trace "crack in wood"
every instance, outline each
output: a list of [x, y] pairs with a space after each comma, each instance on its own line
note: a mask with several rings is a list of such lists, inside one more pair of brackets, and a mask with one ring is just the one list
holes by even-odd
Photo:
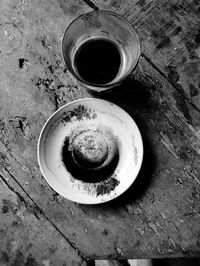
[[145, 210], [141, 203], [136, 200], [136, 201], [138, 205], [141, 209], [147, 216], [150, 220], [150, 224], [149, 222], [148, 225], [155, 233], [161, 241], [163, 241], [161, 236], [157, 229], [160, 228], [160, 229], [164, 234], [164, 236], [165, 234], [170, 242], [171, 242], [173, 246], [173, 250], [169, 249], [168, 252], [174, 252], [172, 251], [176, 248], [176, 244], [169, 234], [170, 233], [166, 232], [164, 228], [157, 222], [156, 223], [151, 220], [153, 220], [149, 213], [148, 213], [146, 209]]
[[85, 207], [78, 203], [75, 203], [76, 206], [80, 209], [87, 215], [88, 215], [87, 211]]
[[[143, 17], [138, 17], [135, 21], [135, 18], [134, 18], [130, 20], [131, 24], [133, 24], [134, 25], [136, 30], [141, 29], [150, 21], [148, 19], [142, 24], [141, 21], [143, 21], [145, 17], [147, 17], [153, 10], [154, 14], [153, 12], [152, 16], [156, 16], [158, 13], [160, 11], [155, 9], [159, 6], [159, 3], [155, 5], [150, 7], [150, 9], [145, 13]], [[138, 25], [137, 27], [136, 24], [138, 23], [141, 23], [141, 24]], [[149, 3], [149, 6], [151, 3], [153, 2]]]
[[186, 171], [184, 172], [187, 178], [188, 177], [190, 179], [194, 180], [194, 183], [195, 181], [198, 185], [199, 187], [200, 185], [200, 181], [196, 175], [194, 175], [196, 174], [191, 171]]
[[90, 0], [83, 0], [83, 2], [84, 2], [90, 7], [95, 10], [99, 10], [99, 8]]
[[162, 213], [158, 207], [155, 202], [152, 202], [152, 203], [155, 207], [159, 213], [161, 215], [162, 219], [167, 221], [170, 226], [171, 224], [171, 226], [175, 231], [180, 232], [180, 231], [168, 218], [164, 213]]
[[160, 140], [167, 150], [177, 159], [179, 159], [179, 157], [176, 153], [176, 151], [173, 145], [173, 144], [166, 135], [162, 132], [160, 132], [161, 138], [162, 136], [161, 140]]
[[0, 141], [1, 145], [5, 148], [9, 155], [20, 167], [22, 169], [26, 172], [33, 178], [35, 178], [29, 169], [23, 165], [21, 164], [23, 163], [19, 162], [19, 160], [13, 155], [9, 146], [9, 143], [6, 143], [0, 139]]
[[[71, 242], [60, 230], [53, 222], [43, 211], [39, 206], [26, 191], [21, 185], [18, 181], [8, 169], [4, 167], [4, 169], [9, 175], [18, 185], [20, 188], [30, 200], [33, 204], [33, 213], [36, 217], [38, 219], [37, 213], [38, 213], [44, 217], [53, 227], [67, 242], [77, 253], [80, 258], [84, 261], [88, 261], [87, 260], [84, 255], [79, 249], [76, 245], [76, 244]], [[27, 206], [27, 203], [23, 196], [21, 196], [19, 192], [10, 185], [2, 175], [0, 175], [0, 176], [2, 180], [12, 192], [14, 192], [19, 199]], [[35, 210], [37, 210], [35, 213], [34, 209]]]
[[26, 204], [26, 202], [24, 198], [23, 199], [23, 195], [22, 197], [19, 192], [14, 189], [2, 175], [0, 173], [0, 177], [2, 180], [12, 192], [14, 192], [16, 195], [20, 200], [21, 201], [25, 204]]
[[[200, 108], [199, 108], [185, 95], [181, 92], [180, 91], [174, 83], [170, 81], [164, 73], [154, 64], [150, 58], [148, 58], [142, 51], [141, 55], [156, 71], [172, 85], [175, 90], [196, 110], [200, 113]], [[153, 1], [149, 3], [150, 9], [149, 11], [147, 7], [147, 11], [148, 10], [146, 14], [145, 13], [143, 17], [138, 18], [140, 21], [144, 19], [147, 15], [153, 11], [151, 10], [156, 10], [156, 9], [159, 5], [159, 3], [156, 4], [151, 6], [151, 5]], [[96, 10], [100, 9], [90, 0], [82, 0], [89, 6], [95, 10]], [[130, 23], [135, 24], [137, 23], [137, 19], [136, 21], [132, 20], [130, 20]], [[136, 29], [140, 28], [140, 26], [139, 25]], [[127, 14], [126, 15], [127, 17]], [[148, 23], [148, 20], [147, 21]]]
[[174, 58], [178, 56], [178, 55], [182, 55], [184, 51], [185, 48], [184, 45], [178, 49], [176, 53], [177, 54], [172, 55], [174, 56], [170, 58], [166, 63], [166, 65], [172, 65], [174, 61]]
[[152, 62], [150, 58], [148, 58], [142, 51], [141, 56], [142, 57], [148, 62], [146, 63], [149, 63], [152, 67], [152, 68], [166, 80], [167, 80], [168, 83], [183, 97], [194, 109], [200, 113], [200, 108], [199, 108], [193, 103], [191, 101], [187, 96], [186, 98], [186, 95], [181, 92], [174, 83], [170, 81], [164, 73]]
[[[164, 234], [173, 247], [172, 249], [171, 247], [167, 249], [167, 252], [173, 252], [177, 245], [176, 244], [169, 234], [164, 229], [157, 221], [156, 223], [152, 221], [152, 217], [149, 214], [141, 205], [141, 203], [138, 203], [140, 209], [140, 213], [145, 213], [147, 216], [150, 222], [147, 223], [150, 228], [155, 232], [155, 235], [159, 238], [157, 239], [161, 239], [161, 242], [164, 241], [161, 235], [158, 230], [160, 227], [160, 229]], [[132, 224], [135, 229], [141, 236], [144, 240], [146, 242], [147, 242], [147, 240], [144, 235], [145, 231], [138, 227], [137, 227], [135, 223], [132, 223]], [[134, 214], [132, 207], [128, 205], [126, 208], [128, 212], [130, 215]], [[146, 249], [150, 251], [153, 249], [146, 243], [145, 242]], [[139, 223], [143, 224], [143, 221], [139, 219], [139, 218], [136, 214], [136, 218], [141, 222]], [[158, 250], [159, 253], [162, 254], [161, 249], [160, 251]], [[168, 242], [169, 246], [171, 245]], [[162, 252], [165, 253], [165, 252], [166, 251]], [[169, 222], [168, 219], [167, 221]]]

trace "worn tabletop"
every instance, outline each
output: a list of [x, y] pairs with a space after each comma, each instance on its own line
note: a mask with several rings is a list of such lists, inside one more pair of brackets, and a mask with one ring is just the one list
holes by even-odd
[[[28, 266], [43, 265], [85, 265], [88, 259], [122, 258], [179, 257], [198, 256], [200, 251], [200, 34], [200, 2], [196, 0], [93, 0], [75, 0], [1, 0], [0, 5], [0, 208], [0, 265], [24, 265]], [[65, 104], [84, 97], [96, 97], [108, 100], [117, 104], [126, 110], [133, 118], [141, 131], [144, 143], [144, 161], [138, 177], [130, 189], [117, 199], [108, 203], [92, 206], [77, 204], [61, 197], [49, 186], [39, 170], [36, 153], [38, 138], [43, 125], [52, 113]], [[88, 92], [70, 75], [63, 62], [61, 55], [61, 43], [64, 32], [69, 23], [79, 15], [93, 9], [111, 10], [124, 16], [135, 27], [141, 42], [141, 57], [135, 70], [121, 86], [100, 94]]]

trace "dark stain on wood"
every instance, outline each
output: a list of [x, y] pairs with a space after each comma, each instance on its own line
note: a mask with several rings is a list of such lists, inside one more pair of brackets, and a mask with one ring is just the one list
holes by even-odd
[[191, 123], [192, 125], [192, 119], [188, 108], [186, 99], [182, 97], [178, 91], [174, 91], [173, 95], [176, 101], [177, 106], [178, 108], [184, 116], [190, 125]]
[[28, 60], [27, 60], [23, 58], [20, 58], [18, 59], [19, 63], [19, 68], [21, 68], [21, 70], [24, 66], [24, 65], [28, 63]]
[[5, 168], [9, 167], [10, 163], [9, 165], [9, 160], [7, 156], [5, 156], [7, 155], [2, 152], [0, 152], [0, 167], [7, 167]]
[[177, 26], [174, 30], [172, 34], [174, 36], [178, 35], [182, 30], [182, 27], [181, 26]]
[[166, 67], [166, 69], [168, 73], [167, 77], [169, 81], [171, 84], [175, 84], [179, 81], [180, 77], [180, 76], [176, 67], [170, 65]]
[[188, 39], [185, 43], [185, 47], [186, 47], [189, 53], [189, 59], [194, 60], [192, 59], [197, 59], [198, 57], [195, 50], [196, 49], [196, 45], [193, 41], [189, 40]]
[[17, 228], [18, 227], [21, 225], [22, 225], [22, 223], [21, 219], [17, 218], [17, 220], [15, 221], [13, 221], [12, 226]]
[[189, 58], [192, 59], [198, 59], [198, 54], [197, 56], [196, 50], [200, 45], [200, 22], [198, 22], [195, 20], [190, 19], [185, 26], [185, 30], [183, 34], [181, 35], [183, 43], [185, 43], [185, 45], [189, 53]]
[[37, 87], [40, 91], [44, 91], [44, 93], [48, 93], [48, 96], [51, 102], [55, 105], [55, 109], [57, 110], [59, 106], [59, 98], [57, 94], [56, 93], [56, 89], [55, 80], [51, 78], [45, 78], [37, 77], [32, 80], [33, 82]]
[[17, 249], [15, 253], [15, 257], [14, 262], [10, 265], [13, 266], [20, 266], [24, 265], [24, 256], [22, 252], [20, 251], [22, 250]]
[[186, 75], [188, 78], [192, 78], [197, 77], [195, 76], [199, 74], [200, 66], [200, 62], [198, 61], [193, 61], [191, 62], [187, 62], [189, 63], [185, 64], [183, 71]]
[[49, 247], [49, 251], [52, 256], [53, 253], [54, 255], [57, 250], [57, 247], [56, 247], [52, 245], [53, 246]]
[[196, 88], [194, 84], [190, 83], [189, 86], [190, 92], [190, 96], [192, 97], [196, 97], [194, 96], [198, 95], [199, 91], [198, 93], [198, 88]]
[[200, 232], [199, 230], [197, 241], [197, 245], [200, 246]]
[[151, 33], [156, 45], [156, 49], [160, 49], [166, 47], [168, 47], [170, 45], [171, 41], [169, 37], [159, 30], [153, 30]]
[[39, 77], [36, 83], [36, 85], [39, 89], [42, 85], [48, 90], [46, 91], [53, 90], [54, 88], [53, 79], [45, 78], [46, 79], [42, 78]]
[[14, 207], [12, 202], [10, 200], [4, 199], [2, 201], [2, 206], [1, 211], [4, 215], [5, 214], [9, 212], [13, 211]]
[[4, 214], [8, 212], [9, 212], [9, 207], [6, 205], [4, 205], [1, 209], [2, 213]]
[[135, 4], [138, 5], [142, 7], [146, 4], [146, 1], [144, 0], [140, 0]]
[[156, 45], [156, 49], [161, 49], [165, 47], [168, 47], [170, 45], [171, 41], [169, 37], [167, 36], [165, 36], [162, 40], [161, 42]]
[[4, 251], [0, 251], [0, 263], [4, 263], [2, 264], [7, 263], [9, 262], [9, 255], [5, 252]]
[[192, 196], [198, 200], [200, 199], [200, 192], [198, 188], [194, 187], [192, 192]]
[[28, 255], [30, 256], [28, 256], [24, 265], [25, 266], [39, 266], [39, 265], [34, 257], [30, 254]]
[[194, 40], [196, 43], [196, 44], [200, 45], [200, 28], [199, 30], [196, 35], [195, 34]]
[[111, 5], [112, 7], [119, 8], [120, 8], [122, 0], [111, 0], [110, 6]]
[[179, 151], [179, 155], [180, 159], [186, 162], [190, 162], [191, 160], [195, 160], [197, 155], [195, 151], [189, 147], [185, 145], [184, 147], [183, 145]]
[[24, 131], [27, 123], [27, 119], [26, 117], [16, 116], [14, 117], [9, 119], [9, 123], [12, 124], [13, 127], [17, 133], [24, 135], [25, 132]]
[[109, 233], [107, 232], [109, 231], [105, 229], [101, 232], [103, 236], [107, 236]]

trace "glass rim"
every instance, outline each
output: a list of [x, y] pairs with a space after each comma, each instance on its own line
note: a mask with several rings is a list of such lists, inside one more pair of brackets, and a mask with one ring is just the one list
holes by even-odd
[[70, 23], [67, 27], [65, 31], [62, 40], [61, 47], [63, 62], [64, 60], [66, 67], [67, 65], [67, 63], [64, 57], [64, 41], [68, 32], [69, 28], [77, 21], [81, 19], [83, 17], [89, 14], [94, 13], [99, 13], [101, 14], [106, 13], [118, 18], [120, 20], [124, 21], [130, 28], [134, 34], [136, 38], [137, 44], [137, 55], [134, 66], [122, 77], [118, 80], [114, 82], [111, 81], [111, 82], [103, 84], [98, 84], [89, 82], [83, 79], [75, 73], [75, 71], [72, 72], [68, 67], [69, 72], [74, 76], [74, 77], [85, 85], [91, 87], [104, 88], [108, 87], [108, 88], [119, 84], [129, 75], [130, 75], [137, 65], [141, 53], [141, 49], [140, 42], [138, 35], [132, 24], [125, 18], [121, 15], [112, 11], [106, 10], [94, 10], [86, 12], [82, 14], [81, 14], [73, 20]]

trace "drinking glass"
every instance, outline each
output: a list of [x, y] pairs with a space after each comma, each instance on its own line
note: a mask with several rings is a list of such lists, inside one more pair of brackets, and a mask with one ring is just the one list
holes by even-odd
[[[100, 92], [118, 85], [134, 70], [138, 61], [140, 54], [140, 45], [138, 36], [132, 25], [123, 17], [113, 12], [101, 10], [97, 10], [82, 14], [73, 21], [72, 22], [65, 31], [62, 43], [62, 54], [67, 68], [75, 78], [81, 82], [86, 88]], [[95, 82], [91, 82], [83, 78], [83, 76], [79, 73], [75, 58], [76, 58], [77, 53], [85, 43], [93, 40], [101, 40], [108, 41], [114, 44], [117, 48], [120, 55], [120, 62], [119, 69], [116, 75], [113, 79], [108, 82], [102, 84]], [[87, 68], [87, 62], [85, 62], [86, 66]]]

